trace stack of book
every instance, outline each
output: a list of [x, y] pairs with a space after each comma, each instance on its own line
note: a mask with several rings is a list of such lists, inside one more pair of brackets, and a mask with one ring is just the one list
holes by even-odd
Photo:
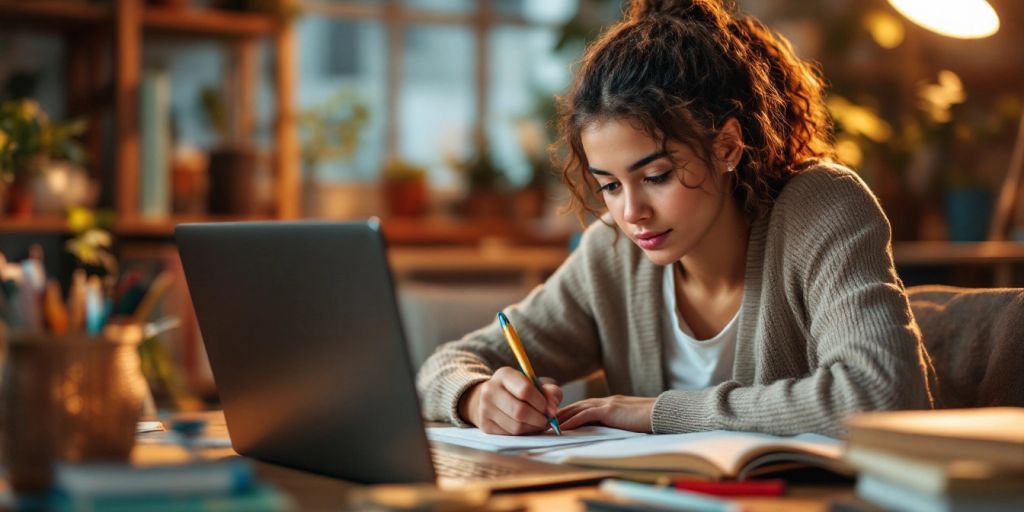
[[74, 464], [58, 465], [55, 474], [55, 485], [49, 509], [56, 511], [124, 512], [143, 510], [151, 512], [171, 511], [276, 512], [296, 509], [290, 498], [272, 487], [256, 480], [251, 464], [240, 458], [180, 464], [138, 467], [127, 464]]
[[887, 509], [905, 511], [1024, 511], [1024, 408], [980, 408], [933, 411], [908, 411], [861, 414], [848, 421], [849, 440], [844, 459], [859, 471], [856, 494], [863, 499]]

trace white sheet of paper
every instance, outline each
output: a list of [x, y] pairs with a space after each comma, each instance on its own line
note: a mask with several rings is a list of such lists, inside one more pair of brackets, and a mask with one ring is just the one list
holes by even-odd
[[136, 433], [156, 432], [164, 430], [162, 423], [159, 421], [138, 421], [137, 426]]
[[622, 439], [646, 435], [633, 432], [601, 426], [585, 426], [576, 429], [564, 431], [562, 436], [558, 436], [551, 430], [535, 435], [517, 436], [495, 435], [485, 433], [476, 428], [440, 427], [430, 427], [426, 429], [429, 440], [495, 452], [541, 450], [559, 447], [583, 445], [603, 441]]

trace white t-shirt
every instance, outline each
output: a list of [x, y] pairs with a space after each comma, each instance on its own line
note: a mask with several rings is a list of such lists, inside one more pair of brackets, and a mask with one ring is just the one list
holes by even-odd
[[664, 303], [667, 309], [663, 340], [663, 358], [664, 372], [669, 389], [697, 389], [706, 388], [731, 379], [735, 352], [736, 338], [742, 306], [722, 331], [710, 339], [698, 341], [678, 311], [675, 290], [675, 280], [677, 276], [674, 265], [667, 265], [664, 272]]

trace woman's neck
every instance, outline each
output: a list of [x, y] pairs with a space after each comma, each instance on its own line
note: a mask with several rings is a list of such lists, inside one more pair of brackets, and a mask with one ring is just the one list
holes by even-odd
[[715, 221], [704, 237], [701, 243], [680, 260], [682, 268], [682, 279], [689, 285], [695, 285], [712, 294], [725, 293], [742, 287], [746, 264], [746, 256], [750, 224], [730, 193], [724, 201]]

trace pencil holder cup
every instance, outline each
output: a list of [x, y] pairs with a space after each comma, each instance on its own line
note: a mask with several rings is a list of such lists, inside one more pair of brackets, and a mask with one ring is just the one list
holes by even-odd
[[148, 390], [140, 369], [137, 336], [107, 337], [29, 335], [14, 335], [7, 341], [0, 410], [5, 422], [0, 442], [10, 485], [18, 493], [32, 493], [46, 490], [51, 484], [53, 464], [57, 462], [128, 461], [134, 442], [137, 422]]

